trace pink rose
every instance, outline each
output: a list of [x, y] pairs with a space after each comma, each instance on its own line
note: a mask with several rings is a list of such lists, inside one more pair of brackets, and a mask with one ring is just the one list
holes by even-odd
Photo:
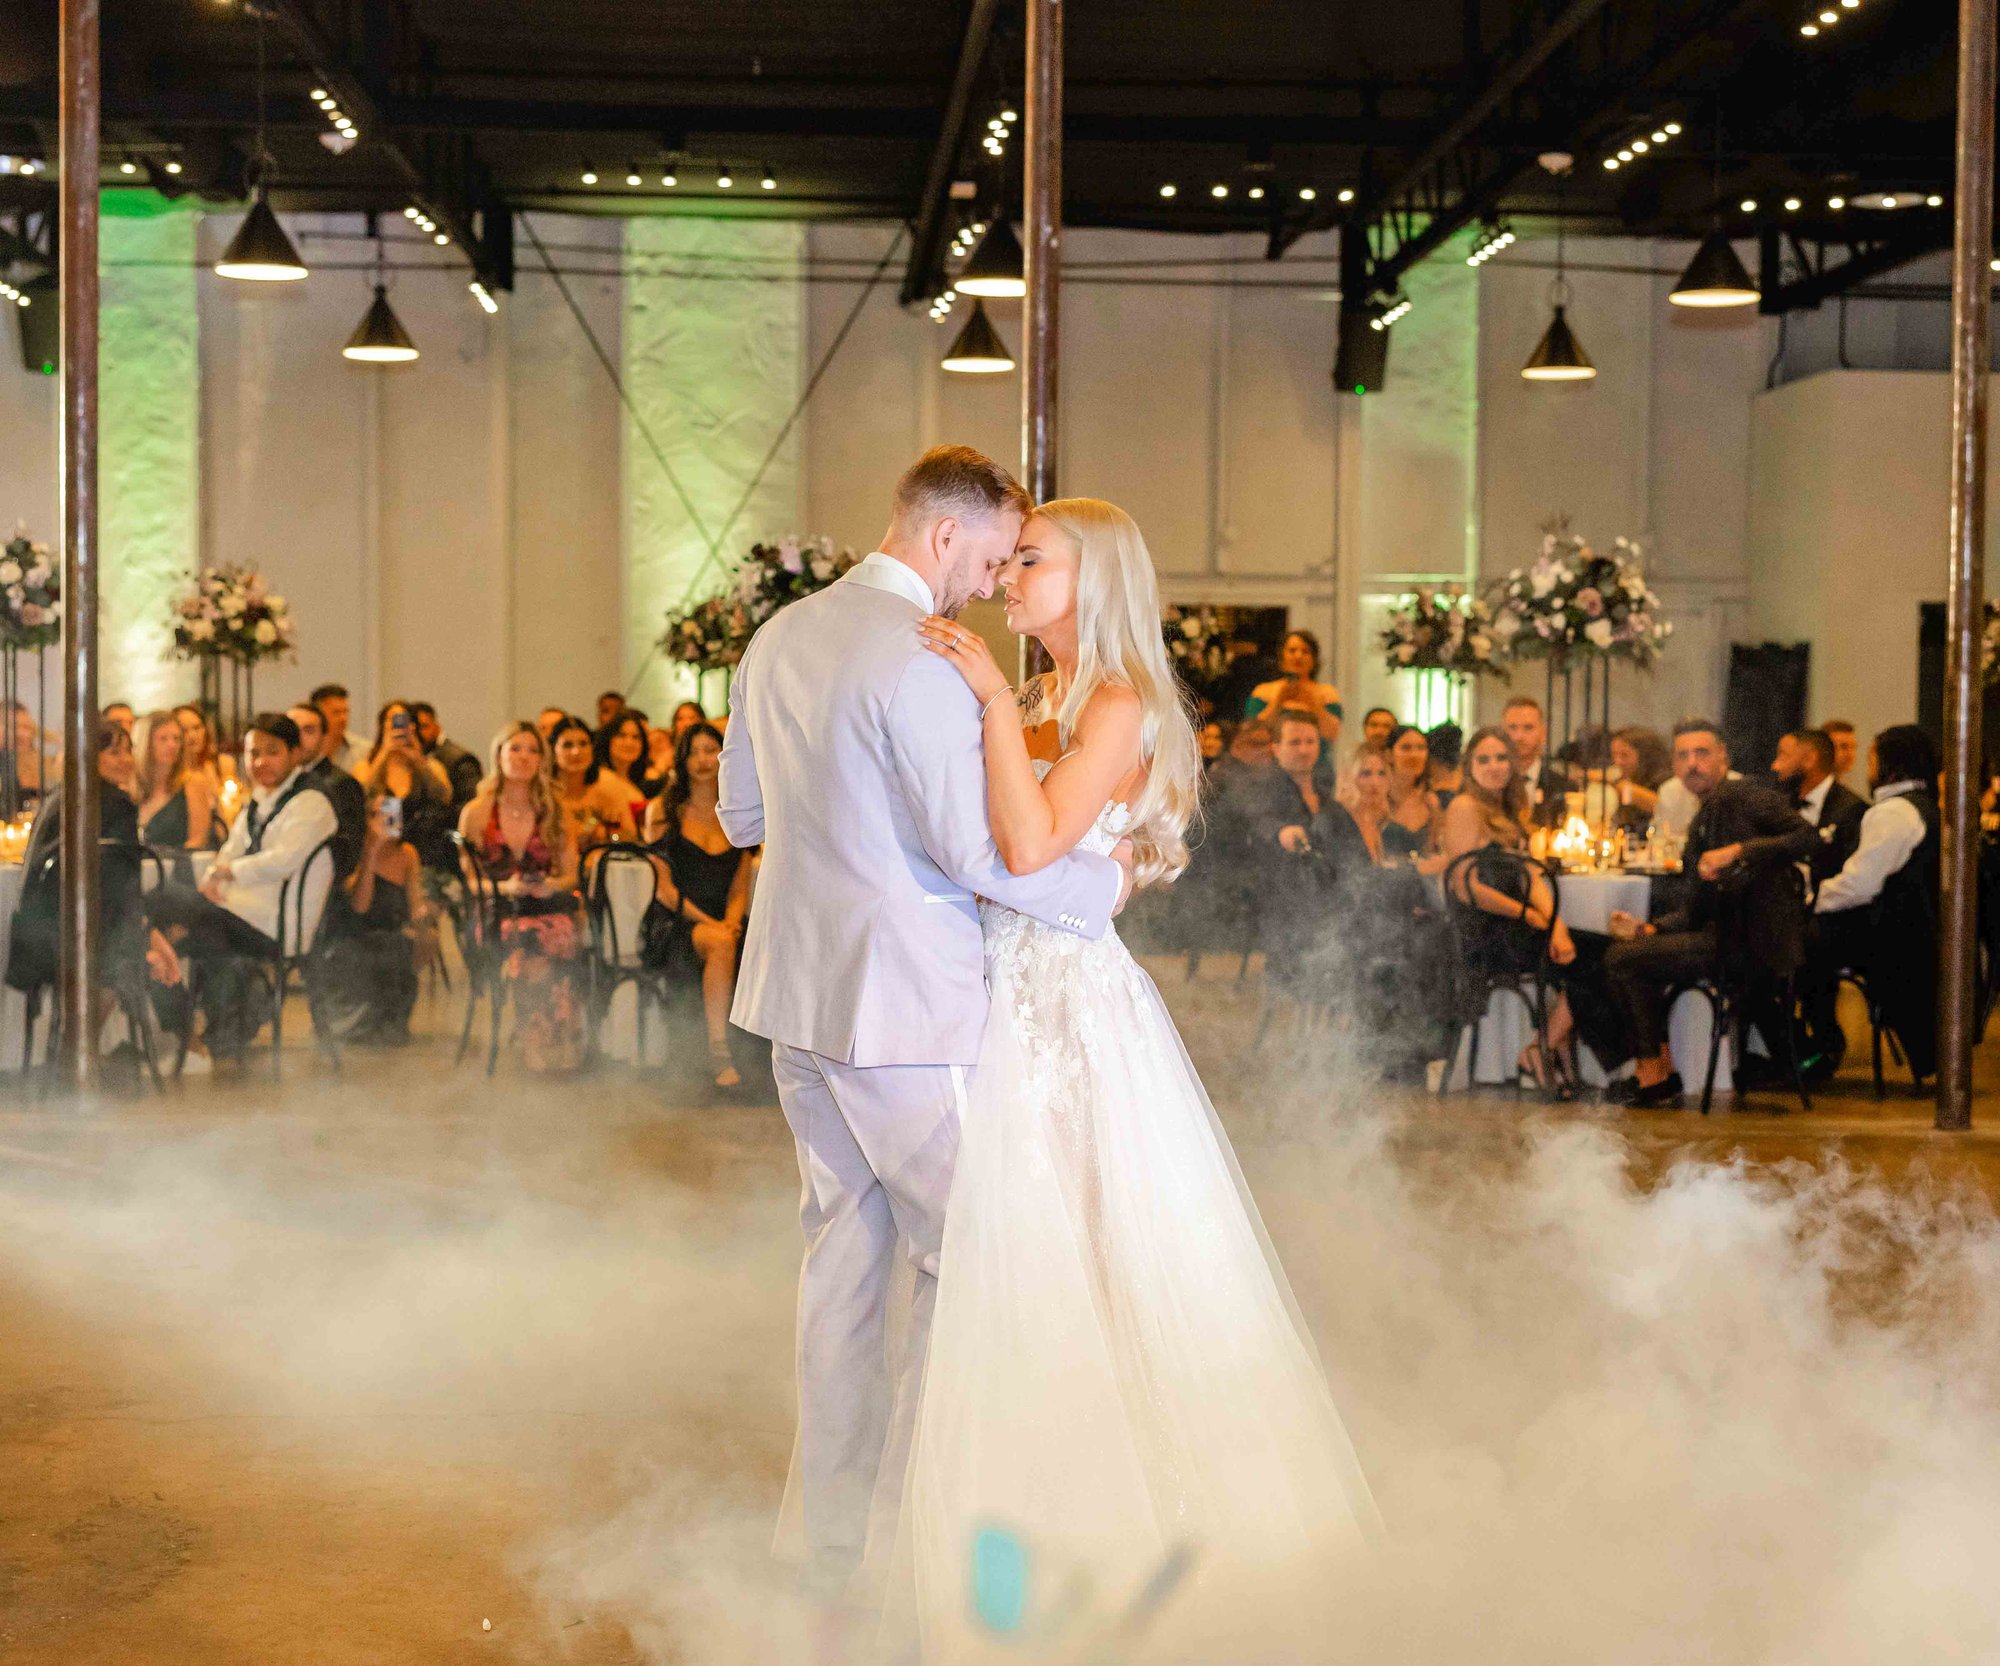
[[1586, 617], [1595, 618], [1601, 615], [1605, 609], [1601, 593], [1593, 586], [1586, 586], [1579, 591], [1576, 600]]

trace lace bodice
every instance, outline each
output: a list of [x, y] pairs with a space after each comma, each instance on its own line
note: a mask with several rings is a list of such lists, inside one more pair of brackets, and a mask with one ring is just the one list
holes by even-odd
[[[1132, 810], [1127, 804], [1114, 800], [1107, 804], [1079, 841], [1076, 848], [1094, 854], [1109, 855], [1132, 825]], [[1038, 780], [1045, 780], [1054, 763], [1044, 760], [1035, 760], [1033, 766]]]

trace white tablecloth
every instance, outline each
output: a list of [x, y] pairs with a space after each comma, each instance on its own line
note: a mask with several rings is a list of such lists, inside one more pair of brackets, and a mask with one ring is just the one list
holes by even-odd
[[[617, 989], [598, 1031], [599, 1054], [614, 1061], [650, 1065], [665, 1062], [669, 1029], [656, 1009], [648, 1014], [645, 1059], [638, 1057], [638, 988], [628, 981]], [[637, 965], [640, 956], [641, 923], [654, 891], [650, 870], [622, 862], [610, 868], [605, 880], [622, 965]]]
[[[1610, 913], [1621, 910], [1643, 920], [1650, 916], [1651, 882], [1646, 875], [1619, 873], [1577, 873], [1558, 876], [1559, 914], [1569, 928], [1608, 934]], [[1469, 1065], [1471, 1080], [1485, 1085], [1513, 1081], [1519, 1056], [1533, 1035], [1533, 1025], [1524, 1002], [1497, 990], [1475, 1030]], [[1706, 997], [1691, 991], [1678, 996], [1668, 1016], [1669, 1049], [1689, 1094], [1698, 1095], [1705, 1079], [1711, 1036], [1711, 1009]], [[1717, 1062], [1715, 1084], [1717, 1091], [1729, 1091], [1733, 1083], [1731, 1048], [1726, 1038]], [[1587, 1048], [1578, 1047], [1579, 1070], [1587, 1084], [1600, 1085], [1606, 1078]], [[1463, 1086], [1469, 1063], [1463, 1058], [1453, 1061], [1454, 1086]]]

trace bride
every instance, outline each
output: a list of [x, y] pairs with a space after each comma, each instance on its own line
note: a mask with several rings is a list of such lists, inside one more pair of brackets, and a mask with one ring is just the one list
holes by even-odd
[[[926, 1663], [1116, 1647], [1122, 1659], [1299, 1659], [1287, 1639], [1324, 1639], [1334, 1573], [1375, 1527], [1374, 1509], [1311, 1343], [1214, 1112], [1153, 983], [1114, 934], [1093, 942], [987, 903], [982, 912], [991, 1007], [979, 1065], [970, 1086], [946, 1222], [933, 1333], [895, 1553], [890, 1611], [916, 1626]], [[1007, 679], [976, 635], [939, 617], [921, 624], [927, 646], [956, 665], [982, 704], [991, 832], [1010, 871], [1030, 873], [1080, 846], [1102, 852], [1129, 838], [1139, 884], [1168, 881], [1187, 864], [1183, 833], [1197, 805], [1198, 750], [1164, 651], [1155, 573], [1136, 523], [1106, 501], [1049, 502], [1029, 517], [1000, 580], [1011, 630], [1038, 639], [1057, 667], [1009, 700]]]

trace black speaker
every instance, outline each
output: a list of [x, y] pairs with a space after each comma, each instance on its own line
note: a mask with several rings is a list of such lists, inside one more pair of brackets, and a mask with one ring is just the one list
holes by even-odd
[[53, 278], [42, 278], [23, 286], [32, 303], [24, 308], [10, 302], [4, 304], [17, 315], [24, 368], [34, 374], [56, 376], [60, 365], [60, 304], [58, 291]]
[[1380, 392], [1385, 384], [1390, 330], [1372, 328], [1373, 315], [1367, 310], [1342, 306], [1339, 317], [1339, 340], [1333, 378], [1338, 391], [1358, 395]]

